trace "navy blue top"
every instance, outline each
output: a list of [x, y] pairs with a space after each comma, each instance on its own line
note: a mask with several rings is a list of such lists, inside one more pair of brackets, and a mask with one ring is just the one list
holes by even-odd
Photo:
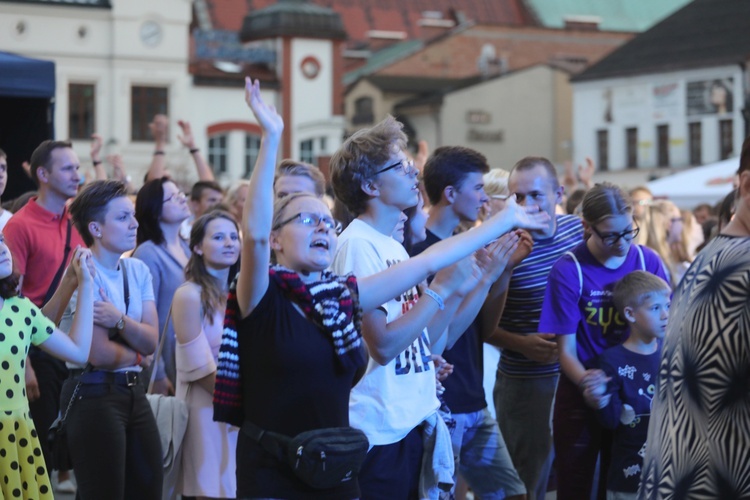
[[[621, 344], [604, 351], [599, 358], [600, 367], [611, 379], [606, 390], [612, 395], [609, 405], [596, 413], [603, 426], [614, 430], [611, 460], [606, 489], [621, 492], [637, 492], [641, 475], [652, 402], [656, 389], [656, 381], [661, 353], [661, 349], [650, 355], [639, 354], [629, 350]], [[629, 404], [635, 411], [635, 420], [625, 426], [619, 421], [623, 404]]]
[[[329, 427], [344, 427], [349, 425], [348, 401], [355, 374], [355, 369], [345, 370], [336, 358], [331, 335], [323, 331], [299, 312], [272, 278], [267, 291], [257, 306], [239, 325], [238, 331], [244, 412], [247, 419], [264, 429], [292, 437], [304, 431]], [[331, 490], [314, 490], [298, 479], [288, 465], [278, 461], [240, 431], [237, 457], [238, 479], [238, 498], [328, 498], [335, 499], [358, 498], [360, 494], [356, 480]]]
[[[482, 410], [487, 406], [483, 386], [483, 349], [479, 321], [477, 317], [451, 348], [446, 350], [442, 355], [448, 362], [454, 365], [454, 372], [441, 383], [445, 389], [443, 398], [450, 409], [453, 413], [469, 413]], [[412, 256], [419, 254], [432, 245], [440, 241], [439, 237], [427, 229], [427, 238], [422, 242], [414, 246], [411, 251]]]

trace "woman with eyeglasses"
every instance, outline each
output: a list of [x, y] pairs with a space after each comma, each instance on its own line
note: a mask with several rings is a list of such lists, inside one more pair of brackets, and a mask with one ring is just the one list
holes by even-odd
[[[191, 254], [189, 246], [180, 236], [180, 226], [190, 215], [185, 195], [179, 189], [176, 184], [166, 177], [149, 181], [139, 190], [135, 204], [135, 213], [139, 224], [137, 236], [137, 247], [133, 255], [147, 265], [153, 278], [153, 288], [159, 322], [158, 331], [161, 338], [175, 291], [185, 280], [184, 270]], [[167, 328], [164, 346], [156, 367], [157, 372], [153, 392], [164, 394], [174, 394], [174, 385], [176, 381], [175, 352], [175, 336], [171, 321]]]
[[561, 376], [558, 385], [553, 414], [553, 431], [558, 483], [557, 497], [562, 500], [590, 499], [597, 459], [601, 453], [600, 472], [598, 486], [599, 498], [604, 498], [612, 435], [597, 423], [595, 411], [607, 405], [610, 397], [601, 390], [606, 381], [605, 373], [597, 368], [597, 358], [605, 349], [622, 343], [629, 334], [626, 322], [617, 312], [612, 299], [612, 290], [616, 282], [634, 270], [648, 271], [667, 281], [664, 265], [654, 250], [632, 243], [640, 231], [633, 219], [631, 201], [617, 186], [603, 182], [589, 190], [581, 203], [586, 240], [559, 259], [550, 272], [539, 325], [539, 332], [556, 334], [560, 353]]
[[[250, 179], [249, 192], [243, 212], [241, 262], [239, 276], [230, 289], [214, 397], [215, 418], [241, 426], [247, 421], [264, 430], [292, 436], [310, 429], [349, 426], [349, 391], [366, 363], [366, 350], [360, 334], [361, 313], [373, 310], [441, 269], [463, 258], [515, 226], [540, 227], [546, 225], [548, 215], [510, 203], [508, 209], [479, 228], [435, 245], [419, 256], [400, 263], [360, 281], [351, 275], [342, 278], [328, 271], [337, 245], [336, 225], [327, 206], [314, 195], [300, 192], [273, 201], [274, 160], [284, 125], [276, 110], [262, 101], [258, 82], [246, 81], [246, 99], [263, 131], [258, 161]], [[357, 498], [361, 495], [356, 478], [330, 489], [314, 489], [297, 478], [289, 465], [273, 456], [244, 430], [239, 435], [237, 449], [237, 498]], [[270, 266], [272, 251], [278, 264]]]

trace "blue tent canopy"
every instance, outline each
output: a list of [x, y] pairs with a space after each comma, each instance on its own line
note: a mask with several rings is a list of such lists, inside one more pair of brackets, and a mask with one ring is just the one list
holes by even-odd
[[11, 97], [45, 98], [52, 99], [55, 95], [55, 64], [51, 61], [33, 59], [5, 52], [0, 52], [0, 96]]

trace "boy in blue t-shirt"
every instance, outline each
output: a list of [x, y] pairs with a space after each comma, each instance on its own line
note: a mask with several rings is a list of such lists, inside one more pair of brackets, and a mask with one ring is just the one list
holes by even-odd
[[601, 392], [606, 391], [609, 400], [605, 407], [598, 411], [598, 417], [603, 426], [615, 430], [610, 467], [607, 478], [607, 500], [635, 500], [640, 480], [652, 402], [655, 395], [656, 381], [661, 354], [661, 344], [665, 334], [669, 312], [671, 289], [662, 278], [644, 271], [634, 271], [622, 278], [616, 285], [613, 292], [613, 300], [617, 309], [630, 326], [630, 337], [622, 344], [605, 350], [599, 358], [600, 368], [611, 378], [606, 386], [602, 385]]

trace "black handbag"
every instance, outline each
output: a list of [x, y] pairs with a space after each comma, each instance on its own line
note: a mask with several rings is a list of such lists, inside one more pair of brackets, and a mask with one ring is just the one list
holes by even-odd
[[289, 465], [299, 479], [315, 489], [329, 489], [356, 479], [369, 448], [369, 443], [363, 431], [349, 427], [323, 428], [303, 432], [292, 438], [281, 434], [263, 430], [251, 422], [245, 420], [241, 430], [280, 461]]
[[[79, 379], [75, 387], [64, 413], [56, 418], [50, 427], [47, 436], [47, 440], [49, 451], [49, 459], [48, 468], [52, 470], [73, 470], [73, 465], [69, 454], [68, 439], [66, 427], [66, 420], [69, 412], [78, 395], [81, 384], [81, 379]], [[87, 364], [83, 373], [88, 373], [94, 368], [91, 364]]]

